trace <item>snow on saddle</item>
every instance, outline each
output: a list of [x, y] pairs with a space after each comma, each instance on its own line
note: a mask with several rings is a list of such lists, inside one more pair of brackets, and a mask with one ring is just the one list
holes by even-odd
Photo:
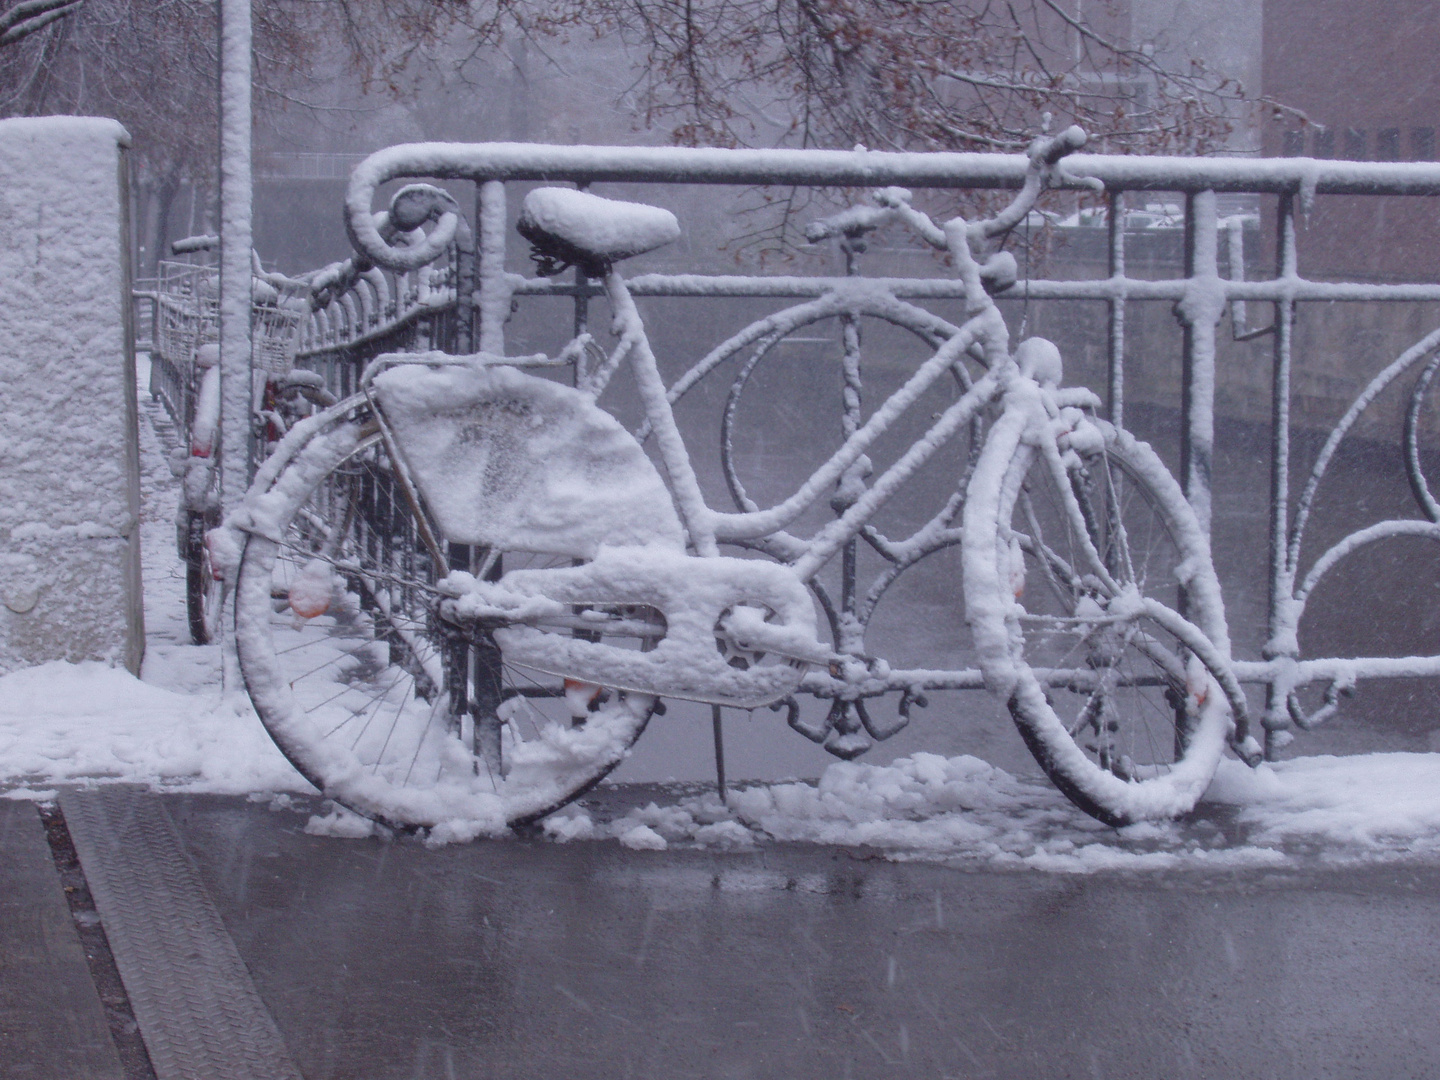
[[679, 223], [670, 211], [648, 205], [605, 198], [573, 189], [545, 187], [532, 190], [524, 199], [516, 229], [534, 246], [541, 276], [551, 276], [574, 264], [591, 277], [603, 277], [611, 263], [656, 249], [680, 237]]

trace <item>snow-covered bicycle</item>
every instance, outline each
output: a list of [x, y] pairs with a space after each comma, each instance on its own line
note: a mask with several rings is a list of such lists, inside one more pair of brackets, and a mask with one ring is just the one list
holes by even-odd
[[[213, 267], [200, 263], [162, 263], [156, 322], [156, 352], [152, 362], [152, 394], [165, 402], [180, 430], [183, 445], [172, 450], [169, 466], [182, 487], [176, 519], [177, 552], [185, 567], [187, 620], [193, 644], [204, 645], [218, 640], [225, 593], [223, 578], [213, 568], [204, 536], [221, 520], [217, 471], [221, 409], [218, 333], [218, 276]], [[252, 252], [253, 428], [255, 456], [263, 458], [294, 422], [336, 402], [316, 373], [292, 368], [299, 330], [309, 306], [310, 283], [263, 270], [258, 253]], [[218, 248], [218, 237], [203, 234], [174, 242], [171, 254], [183, 257], [202, 255]]]
[[[834, 620], [824, 641], [811, 592], [819, 572], [949, 442], [983, 416], [989, 431], [967, 480], [926, 528], [961, 545], [964, 599], [983, 683], [1002, 697], [1043, 770], [1083, 809], [1112, 825], [1188, 812], [1205, 788], [1227, 744], [1254, 759], [1207, 539], [1174, 479], [1148, 446], [1097, 417], [1091, 391], [1062, 387], [1059, 350], [1038, 337], [1014, 347], [992, 294], [1015, 280], [1013, 256], [980, 253], [1025, 218], [1062, 157], [1085, 141], [1076, 128], [1033, 146], [1025, 187], [995, 219], [934, 225], [898, 188], [816, 228], [816, 235], [902, 223], [949, 253], [963, 284], [967, 317], [953, 327], [869, 281], [840, 285], [818, 300], [771, 317], [749, 338], [834, 313], [877, 317], [921, 331], [936, 347], [790, 496], [763, 510], [741, 492], [737, 513], [706, 504], [671, 404], [689, 385], [665, 386], [634, 300], [615, 264], [678, 237], [670, 212], [553, 187], [529, 193], [518, 226], [545, 263], [577, 266], [603, 283], [619, 343], [587, 365], [575, 388], [537, 374], [596, 348], [583, 334], [554, 357], [392, 353], [370, 363], [356, 395], [295, 426], [261, 468], [247, 499], [215, 540], [236, 580], [236, 638], [244, 681], [261, 719], [287, 757], [330, 798], [387, 824], [467, 837], [540, 818], [588, 789], [619, 763], [667, 697], [741, 708], [788, 705], [791, 726], [848, 757], [847, 730], [807, 727], [792, 702], [801, 687], [842, 702], [898, 693], [902, 712], [919, 699], [923, 673], [895, 670]], [[957, 379], [963, 391], [887, 469], [866, 483], [867, 450], [940, 379]], [[660, 467], [597, 399], [624, 363], [634, 377]], [[840, 515], [805, 539], [787, 531], [816, 502], [840, 489]], [[437, 246], [455, 209], [433, 188], [431, 221]]]

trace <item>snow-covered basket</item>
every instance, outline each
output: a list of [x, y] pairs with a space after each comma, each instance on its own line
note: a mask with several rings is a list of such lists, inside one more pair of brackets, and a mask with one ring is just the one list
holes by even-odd
[[200, 345], [218, 340], [218, 279], [213, 268], [184, 262], [162, 261], [159, 265], [158, 292], [154, 333], [154, 345], [161, 358], [175, 365], [185, 366], [192, 362]]
[[293, 368], [303, 329], [309, 315], [308, 288], [299, 284], [266, 290], [266, 295], [257, 295], [252, 307], [252, 352], [254, 369], [272, 378], [288, 375]]

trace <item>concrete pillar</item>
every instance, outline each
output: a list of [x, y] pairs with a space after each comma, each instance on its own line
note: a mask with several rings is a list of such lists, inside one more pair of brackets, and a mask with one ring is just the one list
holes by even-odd
[[140, 566], [137, 407], [131, 316], [126, 131], [113, 120], [69, 117], [0, 119], [0, 673], [53, 660], [102, 660], [138, 671], [144, 647]]

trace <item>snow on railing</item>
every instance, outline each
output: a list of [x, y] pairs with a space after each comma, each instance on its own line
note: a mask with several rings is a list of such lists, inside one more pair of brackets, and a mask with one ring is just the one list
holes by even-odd
[[431, 314], [453, 308], [456, 298], [453, 267], [454, 251], [449, 249], [436, 263], [408, 272], [397, 273], [374, 266], [356, 276], [343, 292], [318, 294], [312, 314], [300, 332], [297, 357], [313, 361], [327, 353], [360, 348], [376, 342], [389, 342]]
[[[1073, 233], [1104, 229], [1106, 274], [1089, 280], [1022, 279], [998, 294], [1004, 299], [1094, 301], [1107, 305], [1105, 400], [1111, 420], [1120, 425], [1126, 412], [1126, 306], [1151, 300], [1170, 303], [1182, 327], [1180, 480], [1204, 526], [1210, 524], [1218, 327], [1228, 312], [1234, 341], [1272, 338], [1271, 497], [1269, 512], [1269, 601], [1262, 659], [1236, 662], [1241, 679], [1264, 687], [1269, 753], [1286, 744], [1291, 726], [1310, 727], [1331, 715], [1360, 678], [1440, 677], [1440, 655], [1301, 659], [1297, 628], [1319, 580], [1345, 559], [1383, 540], [1406, 536], [1440, 540], [1440, 501], [1431, 495], [1423, 465], [1436, 448], [1422, 446], [1418, 416], [1440, 359], [1440, 331], [1426, 336], [1373, 378], [1333, 429], [1297, 501], [1290, 494], [1293, 369], [1297, 307], [1308, 302], [1440, 302], [1440, 285], [1433, 282], [1335, 282], [1302, 278], [1297, 260], [1296, 227], [1321, 195], [1440, 196], [1440, 164], [1281, 159], [1128, 157], [1075, 153], [1056, 168], [1054, 187], [1087, 194], [1096, 207], [1064, 216], [1035, 213], [1030, 224]], [[851, 188], [1013, 189], [1025, 182], [1025, 155], [795, 150], [748, 150], [429, 143], [392, 147], [373, 154], [354, 169], [346, 197], [347, 222], [356, 250], [343, 288], [323, 298], [303, 335], [301, 358], [340, 373], [347, 355], [362, 360], [387, 347], [446, 345], [446, 326], [491, 354], [505, 355], [505, 323], [521, 297], [568, 296], [575, 302], [575, 326], [583, 330], [595, 282], [519, 275], [506, 270], [507, 182], [751, 185]], [[1335, 541], [1305, 566], [1300, 556], [1315, 495], [1338, 446], [1380, 394], [1400, 377], [1418, 373], [1403, 440], [1409, 479], [1422, 516], [1368, 524]], [[634, 296], [802, 299], [840, 296], [855, 280], [832, 276], [645, 273], [628, 282]], [[380, 187], [392, 181], [421, 179], [474, 183], [475, 261], [467, 265], [466, 216], [453, 205], [430, 216], [431, 232], [387, 239], [374, 206]], [[1130, 276], [1126, 268], [1127, 241], [1138, 233], [1183, 233], [1183, 271], [1168, 278]], [[874, 693], [902, 691], [901, 714], [927, 689], [979, 687], [979, 672], [913, 669], [878, 679]], [[1246, 279], [1245, 233], [1258, 231], [1262, 197], [1269, 200], [1279, 236], [1273, 275]], [[949, 277], [869, 278], [870, 287], [903, 300], [946, 300], [964, 295], [960, 283]], [[878, 584], [867, 595], [848, 570], [841, 596], [823, 600], [834, 623], [867, 618]], [[1323, 705], [1312, 714], [1302, 708], [1299, 690], [1308, 684], [1323, 685]], [[1270, 324], [1252, 328], [1247, 307], [1260, 302], [1274, 309]], [[909, 563], [954, 541], [942, 529]], [[686, 376], [693, 383], [716, 354], [734, 355], [727, 342]], [[859, 365], [847, 344], [847, 379], [859, 386]], [[823, 696], [826, 679], [817, 676], [806, 685]], [[761, 328], [741, 345], [763, 341], [772, 329]], [[847, 473], [840, 485], [864, 483]]]

